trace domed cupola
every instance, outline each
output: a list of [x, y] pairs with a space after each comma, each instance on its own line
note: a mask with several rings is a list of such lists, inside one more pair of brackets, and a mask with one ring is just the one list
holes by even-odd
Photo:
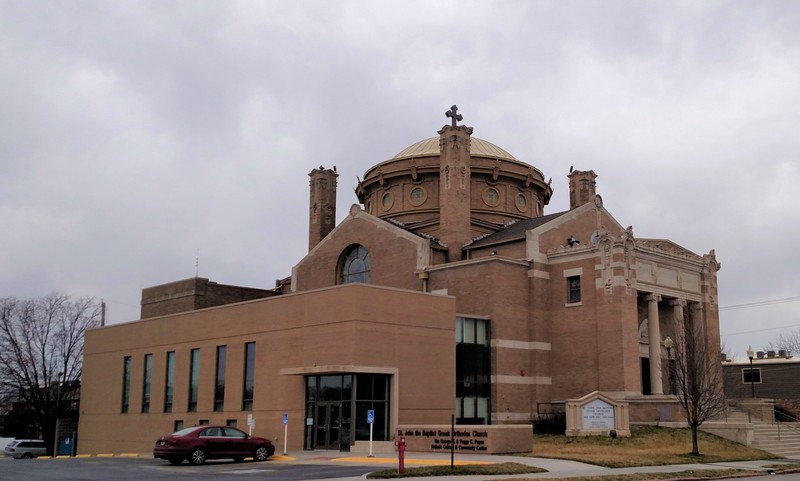
[[446, 114], [453, 121], [438, 132], [439, 136], [417, 142], [404, 149], [392, 158], [370, 168], [356, 188], [358, 197], [368, 213], [400, 224], [410, 231], [435, 238], [448, 247], [448, 257], [451, 261], [461, 259], [461, 248], [471, 240], [497, 231], [513, 221], [541, 216], [552, 195], [552, 189], [538, 169], [517, 159], [505, 150], [487, 141], [471, 136], [473, 128], [456, 125], [462, 118], [454, 105]]

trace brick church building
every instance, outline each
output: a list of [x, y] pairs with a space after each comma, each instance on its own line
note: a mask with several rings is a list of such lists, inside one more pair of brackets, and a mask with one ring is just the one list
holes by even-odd
[[360, 450], [368, 437], [367, 410], [374, 411], [374, 440], [390, 444], [401, 425], [445, 425], [454, 414], [457, 424], [475, 426], [528, 425], [545, 413], [562, 412], [566, 401], [597, 391], [630, 404], [631, 421], [679, 420], [667, 373], [668, 352], [662, 341], [689, 332], [700, 334], [711, 349], [719, 349], [716, 260], [713, 250], [700, 256], [669, 240], [639, 238], [610, 214], [596, 190], [596, 174], [590, 170], [569, 172], [570, 210], [545, 213], [554, 188], [541, 171], [490, 142], [474, 137], [453, 108], [438, 136], [416, 142], [389, 159], [369, 168], [356, 187], [358, 202], [336, 226], [337, 171], [321, 167], [310, 174], [309, 252], [275, 288], [259, 289], [220, 285], [198, 277], [143, 290], [141, 320], [91, 330], [86, 336], [79, 444], [80, 453], [149, 451], [158, 436], [186, 426], [208, 422], [233, 425], [270, 438], [283, 437], [285, 413], [288, 449], [325, 449]]

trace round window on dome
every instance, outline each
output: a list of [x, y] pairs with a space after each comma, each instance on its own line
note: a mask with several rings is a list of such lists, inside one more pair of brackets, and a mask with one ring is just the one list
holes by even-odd
[[489, 187], [484, 191], [483, 198], [484, 202], [488, 205], [494, 207], [498, 205], [500, 201], [500, 196], [498, 191], [493, 187]]
[[427, 199], [427, 193], [425, 189], [421, 187], [414, 187], [411, 191], [409, 196], [410, 198], [410, 203], [414, 206], [419, 206], [423, 204]]
[[517, 208], [520, 212], [525, 212], [527, 209], [527, 199], [525, 195], [521, 193], [518, 193], [515, 199], [515, 204]]
[[388, 211], [393, 205], [394, 201], [392, 194], [389, 192], [387, 192], [383, 194], [381, 201], [382, 206], [384, 211]]

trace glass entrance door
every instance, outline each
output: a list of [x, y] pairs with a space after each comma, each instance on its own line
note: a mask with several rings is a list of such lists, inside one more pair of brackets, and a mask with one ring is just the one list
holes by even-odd
[[314, 444], [316, 449], [332, 450], [336, 450], [340, 449], [341, 422], [341, 402], [319, 402], [316, 404], [315, 429], [315, 440]]

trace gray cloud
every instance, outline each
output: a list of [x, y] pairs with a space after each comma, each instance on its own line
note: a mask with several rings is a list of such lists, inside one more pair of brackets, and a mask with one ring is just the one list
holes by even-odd
[[[318, 165], [338, 165], [340, 220], [353, 202], [356, 176], [418, 140], [433, 136], [444, 123], [443, 110], [456, 102], [477, 137], [492, 141], [553, 177], [555, 194], [547, 213], [568, 207], [566, 176], [569, 166], [595, 170], [607, 208], [639, 237], [666, 237], [700, 254], [714, 248], [724, 268], [718, 273], [722, 306], [800, 295], [800, 283], [790, 251], [800, 232], [794, 192], [800, 181], [800, 142], [795, 132], [800, 119], [800, 9], [792, 2], [461, 2], [187, 2], [46, 2], [0, 1], [0, 155], [0, 273], [0, 295], [37, 296], [53, 291], [106, 298], [112, 323], [136, 319], [141, 287], [193, 276], [199, 248], [199, 273], [219, 282], [267, 287], [286, 275], [307, 249], [307, 172]], [[786, 326], [799, 326], [797, 301], [757, 308], [722, 311], [722, 332], [728, 347], [741, 356], [749, 343], [758, 348]]]

